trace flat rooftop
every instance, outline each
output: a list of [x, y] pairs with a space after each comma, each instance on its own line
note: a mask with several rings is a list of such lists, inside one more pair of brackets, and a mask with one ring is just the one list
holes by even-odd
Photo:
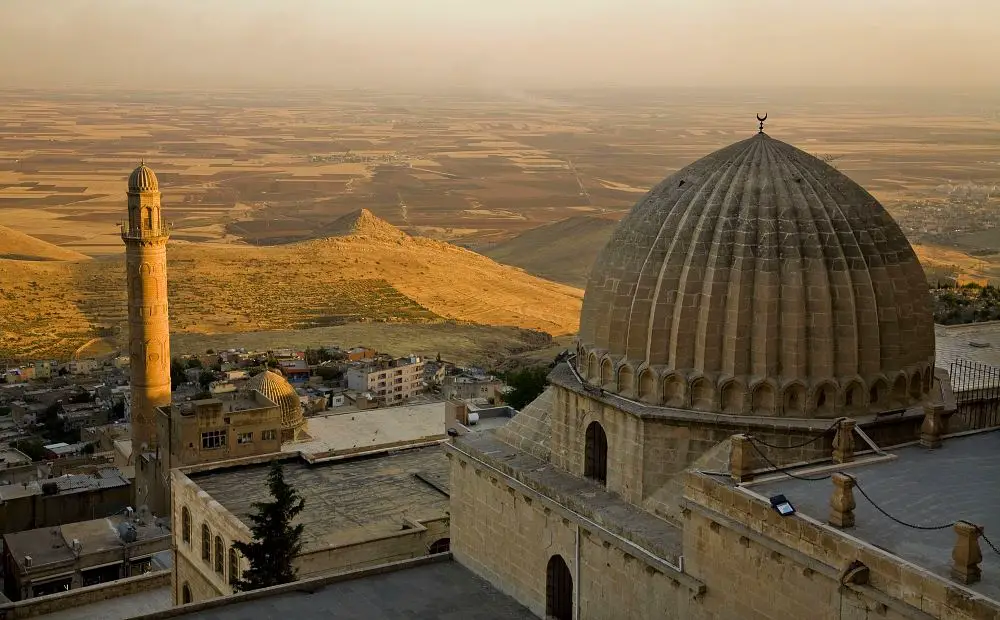
[[[298, 490], [305, 500], [305, 507], [296, 522], [304, 524], [303, 549], [307, 551], [400, 531], [405, 520], [423, 520], [444, 517], [448, 508], [447, 484], [449, 472], [448, 461], [441, 447], [436, 445], [364, 457], [358, 457], [312, 465], [299, 461], [289, 461], [284, 464], [285, 479]], [[262, 464], [188, 474], [192, 481], [230, 512], [250, 526], [249, 514], [254, 513], [251, 503], [271, 500], [266, 480], [270, 465]]]
[[[960, 360], [1000, 367], [1000, 321], [987, 322], [957, 325], [935, 325], [936, 347], [936, 366], [950, 372], [952, 364]], [[976, 373], [967, 370], [957, 377], [952, 377], [952, 387], [954, 391], [959, 392], [973, 387], [978, 378]], [[991, 384], [995, 381], [996, 377], [991, 375], [984, 378]]]
[[442, 620], [538, 620], [536, 615], [454, 561], [446, 560], [383, 573], [328, 583], [311, 592], [297, 591], [276, 593], [270, 596], [245, 600], [235, 596], [220, 604], [184, 613], [180, 607], [174, 617], [192, 620], [239, 620], [293, 618], [303, 620], [433, 619]]
[[[119, 535], [118, 526], [127, 520], [121, 516], [65, 524], [60, 526], [41, 528], [3, 535], [4, 543], [11, 553], [18, 565], [23, 565], [23, 556], [31, 556], [33, 568], [74, 559], [75, 555], [71, 547], [72, 540], [80, 540], [82, 547], [81, 556], [124, 547], [125, 543]], [[142, 525], [133, 523], [137, 536], [136, 543], [157, 539], [168, 539], [171, 530], [147, 523]]]
[[321, 457], [406, 442], [416, 442], [445, 437], [445, 402], [436, 402], [427, 404], [407, 405], [314, 416], [307, 418], [308, 432], [312, 439], [282, 444], [282, 452], [299, 452], [317, 457]]
[[[1000, 430], [945, 439], [941, 448], [930, 450], [912, 445], [891, 452], [899, 457], [893, 460], [846, 468], [873, 501], [890, 514], [911, 524], [925, 526], [941, 525], [964, 519], [982, 527], [995, 546], [1000, 545]], [[956, 537], [951, 527], [935, 531], [916, 530], [894, 522], [880, 513], [856, 490], [855, 526], [843, 532], [860, 539], [945, 578], [950, 579], [951, 556]], [[830, 481], [807, 481], [786, 478], [747, 487], [765, 496], [784, 494], [798, 511], [822, 522], [828, 518], [832, 485]], [[1000, 556], [981, 540], [982, 560], [982, 580], [969, 588], [991, 599], [1000, 601]]]
[[140, 615], [144, 615], [167, 610], [173, 606], [173, 592], [170, 586], [142, 591], [133, 594], [111, 598], [85, 605], [63, 609], [51, 613], [35, 616], [35, 620], [92, 620], [96, 618], [103, 620], [124, 620]]

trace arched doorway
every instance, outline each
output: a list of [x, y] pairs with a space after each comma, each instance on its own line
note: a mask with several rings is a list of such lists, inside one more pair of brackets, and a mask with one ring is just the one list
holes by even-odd
[[573, 582], [571, 573], [561, 555], [555, 555], [550, 558], [547, 566], [546, 595], [546, 618], [557, 620], [573, 620]]
[[192, 602], [192, 596], [190, 588], [188, 584], [184, 583], [182, 587], [182, 604], [188, 604]]
[[606, 435], [600, 424], [596, 421], [587, 426], [585, 438], [585, 453], [584, 476], [606, 484], [607, 478], [608, 443]]
[[444, 553], [450, 551], [450, 538], [443, 538], [435, 541], [430, 545], [428, 552], [430, 554]]

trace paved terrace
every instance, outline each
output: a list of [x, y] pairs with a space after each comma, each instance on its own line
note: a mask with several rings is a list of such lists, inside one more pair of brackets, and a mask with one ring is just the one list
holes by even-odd
[[350, 579], [333, 579], [321, 578], [275, 588], [273, 592], [264, 591], [216, 599], [207, 603], [177, 608], [171, 612], [151, 616], [151, 618], [182, 618], [188, 620], [371, 620], [419, 619], [454, 620], [538, 620], [529, 610], [493, 588], [490, 584], [455, 562], [445, 558], [440, 561], [426, 561], [400, 569], [366, 574]]
[[308, 432], [312, 439], [282, 444], [282, 452], [299, 452], [312, 458], [321, 458], [348, 452], [372, 449], [389, 444], [424, 441], [445, 438], [445, 402], [439, 401], [431, 403], [399, 406], [321, 415], [307, 418]]
[[[945, 439], [942, 448], [931, 450], [912, 445], [892, 452], [899, 457], [894, 460], [843, 469], [858, 480], [859, 484], [879, 506], [893, 516], [912, 524], [930, 526], [966, 520], [984, 527], [984, 533], [1000, 548], [1000, 430]], [[845, 530], [845, 534], [856, 537], [950, 580], [951, 554], [957, 536], [951, 528], [935, 531], [921, 531], [898, 524], [879, 513], [862, 495], [855, 490], [855, 527]], [[765, 497], [783, 493], [799, 512], [826, 523], [833, 486], [831, 481], [807, 481], [785, 478], [778, 481], [746, 486]], [[982, 580], [969, 588], [987, 597], [1000, 602], [1000, 557], [982, 540]]]
[[[305, 508], [296, 521], [305, 524], [303, 536], [304, 551], [399, 531], [404, 519], [420, 520], [444, 517], [448, 508], [447, 485], [449, 465], [441, 447], [432, 446], [336, 461], [312, 466], [298, 461], [286, 461], [284, 465], [285, 479], [298, 490], [305, 500]], [[230, 468], [190, 474], [192, 480], [230, 512], [250, 526], [248, 515], [254, 512], [251, 503], [270, 500], [266, 480], [269, 464]]]

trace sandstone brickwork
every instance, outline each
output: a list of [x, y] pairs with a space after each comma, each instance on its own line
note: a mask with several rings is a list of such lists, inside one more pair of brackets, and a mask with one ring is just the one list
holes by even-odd
[[582, 307], [578, 367], [591, 383], [642, 401], [699, 410], [763, 416], [826, 417], [897, 408], [924, 400], [930, 389], [934, 354], [934, 335], [925, 276], [915, 254], [898, 225], [869, 193], [825, 162], [762, 133], [711, 154], [668, 177], [643, 198], [621, 222], [594, 265]]
[[166, 248], [169, 232], [161, 214], [160, 197], [156, 176], [150, 168], [142, 164], [133, 171], [129, 177], [127, 194], [128, 218], [122, 225], [121, 235], [126, 247], [126, 267], [128, 306], [132, 440], [134, 453], [154, 447], [157, 440], [154, 408], [169, 404], [171, 399], [169, 323], [168, 313]]

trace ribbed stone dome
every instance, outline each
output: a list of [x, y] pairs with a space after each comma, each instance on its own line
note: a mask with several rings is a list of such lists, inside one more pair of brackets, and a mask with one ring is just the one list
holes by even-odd
[[246, 391], [256, 390], [278, 405], [281, 415], [283, 441], [293, 439], [286, 431], [291, 430], [293, 435], [304, 423], [301, 404], [298, 395], [295, 390], [283, 376], [269, 370], [265, 370], [251, 378], [245, 386]]
[[667, 178], [637, 203], [619, 225], [592, 268], [582, 308], [577, 364], [583, 377], [621, 395], [654, 404], [716, 412], [765, 416], [822, 417], [896, 409], [924, 399], [930, 389], [934, 356], [934, 333], [927, 281], [916, 256], [898, 225], [869, 193], [827, 163], [762, 133], [708, 155]]
[[133, 170], [128, 179], [128, 192], [141, 192], [158, 191], [158, 181], [156, 176], [152, 169], [141, 163], [138, 167]]

